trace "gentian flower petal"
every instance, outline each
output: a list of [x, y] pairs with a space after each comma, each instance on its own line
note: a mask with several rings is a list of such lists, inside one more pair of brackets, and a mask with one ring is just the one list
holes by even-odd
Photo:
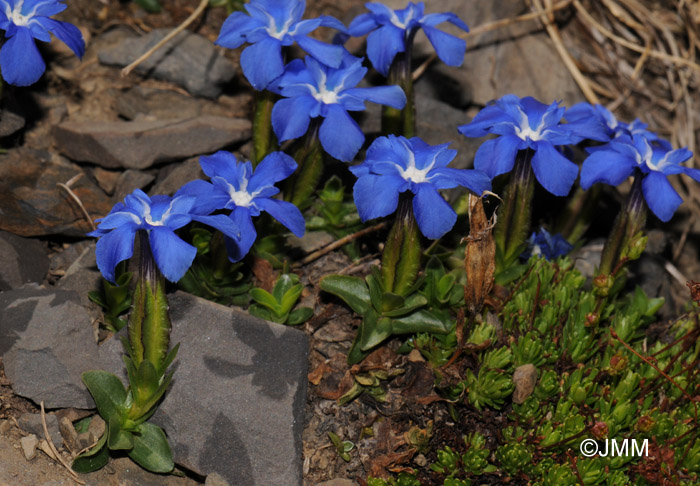
[[310, 120], [309, 112], [319, 103], [313, 97], [307, 96], [299, 96], [301, 97], [288, 98], [282, 99], [276, 102], [273, 108], [271, 117], [273, 129], [277, 138], [281, 142], [299, 137], [306, 133]]
[[176, 236], [172, 229], [165, 227], [154, 227], [149, 232], [149, 240], [154, 259], [158, 267], [166, 279], [172, 282], [179, 281], [191, 265], [197, 252], [196, 248]]
[[405, 107], [407, 100], [403, 90], [398, 86], [392, 85], [394, 86], [381, 86], [370, 88], [352, 88], [344, 91], [345, 94], [365, 100], [399, 109], [403, 109]]
[[525, 144], [516, 136], [501, 136], [501, 137], [483, 142], [475, 154], [474, 164], [474, 168], [486, 174], [491, 178], [511, 171], [514, 165], [516, 155], [518, 151]]
[[439, 58], [446, 64], [452, 66], [459, 66], [463, 63], [466, 50], [466, 41], [454, 36], [434, 27], [423, 25], [423, 30], [434, 48]]
[[207, 225], [218, 230], [226, 236], [235, 240], [241, 240], [241, 233], [240, 229], [229, 216], [222, 214], [215, 215], [193, 216], [192, 219], [199, 222]]
[[225, 242], [229, 258], [233, 262], [239, 261], [248, 254], [257, 236], [257, 233], [253, 224], [250, 212], [248, 208], [240, 207], [236, 207], [231, 214], [231, 218], [236, 226], [240, 228], [240, 240], [236, 240], [226, 237]]
[[455, 14], [451, 12], [445, 12], [443, 13], [434, 13], [423, 16], [420, 22], [423, 27], [428, 26], [436, 26], [444, 22], [448, 22], [451, 23], [465, 32], [469, 32], [469, 29], [466, 23], [465, 23]]
[[438, 189], [448, 189], [460, 186], [467, 188], [476, 194], [480, 195], [491, 189], [491, 178], [484, 173], [477, 170], [470, 171], [466, 170], [442, 167], [431, 171], [430, 181]]
[[347, 162], [353, 159], [364, 143], [364, 134], [355, 120], [338, 104], [333, 104], [328, 106], [328, 113], [319, 130], [319, 137], [321, 144], [326, 152], [335, 158], [342, 161]]
[[303, 50], [316, 59], [326, 65], [335, 68], [339, 68], [347, 52], [343, 46], [328, 44], [307, 36], [299, 36], [295, 38], [298, 44]]
[[549, 192], [557, 196], [566, 196], [570, 191], [578, 175], [578, 166], [559, 153], [559, 152], [551, 143], [544, 141], [540, 141], [537, 145], [537, 149], [532, 158], [532, 166], [535, 176], [542, 186]]
[[353, 190], [354, 200], [360, 217], [363, 222], [373, 219], [386, 216], [396, 211], [398, 205], [399, 193], [398, 187], [405, 183], [400, 177], [381, 176], [370, 174], [359, 178], [355, 183]]
[[305, 230], [305, 220], [300, 210], [293, 204], [289, 202], [276, 199], [267, 198], [259, 200], [257, 203], [261, 210], [265, 211], [287, 228], [298, 237], [303, 237]]
[[128, 259], [133, 255], [134, 239], [138, 226], [134, 224], [124, 224], [124, 225], [116, 227], [106, 234], [101, 235], [97, 243], [95, 252], [97, 265], [103, 276], [110, 282], [115, 283], [115, 271], [116, 265], [120, 262]]
[[281, 51], [281, 44], [277, 39], [269, 38], [246, 47], [241, 54], [240, 63], [244, 74], [246, 78], [256, 90], [263, 90], [277, 78], [283, 74], [284, 68]]
[[50, 18], [41, 19], [41, 23], [60, 40], [69, 47], [78, 58], [82, 58], [85, 50], [85, 44], [81, 31], [75, 26], [67, 22], [58, 21]]
[[580, 184], [583, 189], [586, 190], [596, 183], [601, 182], [611, 185], [616, 186], [620, 184], [634, 172], [636, 165], [634, 160], [618, 152], [611, 150], [599, 150], [588, 156], [583, 164], [581, 170]]
[[292, 175], [297, 168], [297, 163], [293, 158], [283, 152], [274, 152], [269, 154], [259, 163], [249, 181], [249, 190], [253, 192], [262, 187], [272, 185]]
[[348, 34], [354, 37], [359, 37], [367, 34], [378, 27], [378, 24], [375, 20], [374, 14], [370, 13], [365, 13], [359, 15], [354, 18], [350, 24], [347, 29]]
[[189, 182], [179, 189], [174, 195], [174, 197], [183, 196], [192, 196], [197, 198], [197, 203], [193, 209], [193, 214], [202, 215], [207, 215], [218, 209], [224, 208], [230, 199], [228, 194], [218, 191], [216, 187], [212, 184], [203, 180], [195, 180]]
[[642, 189], [646, 202], [650, 209], [658, 218], [664, 222], [668, 222], [682, 202], [682, 198], [678, 194], [667, 179], [665, 175], [657, 172], [652, 172], [645, 176], [642, 182]]
[[387, 24], [380, 27], [369, 34], [367, 40], [367, 55], [375, 69], [385, 76], [387, 76], [391, 65], [397, 53], [405, 51], [404, 31], [391, 24]]
[[449, 204], [445, 201], [432, 184], [426, 183], [417, 184], [417, 191], [413, 201], [414, 214], [418, 225], [421, 231], [427, 238], [434, 239], [440, 238], [452, 228], [456, 222], [457, 216], [455, 212]]
[[226, 18], [221, 28], [220, 34], [215, 42], [215, 44], [228, 48], [238, 48], [246, 42], [246, 34], [256, 29], [262, 29], [266, 26], [263, 22], [248, 15], [240, 11], [236, 11]]
[[6, 40], [0, 49], [0, 70], [4, 79], [10, 84], [18, 86], [28, 86], [36, 82], [45, 71], [45, 64], [30, 32], [27, 28], [19, 27], [13, 36]]

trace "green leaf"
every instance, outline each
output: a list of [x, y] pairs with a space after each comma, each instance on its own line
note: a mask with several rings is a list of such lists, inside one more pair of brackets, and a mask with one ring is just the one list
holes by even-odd
[[171, 383], [174, 372], [171, 371], [164, 379], [155, 391], [149, 397], [142, 397], [143, 400], [134, 404], [129, 414], [129, 418], [136, 421], [141, 421], [145, 420], [152, 415], [155, 410], [155, 405], [165, 393], [170, 383]]
[[104, 309], [107, 309], [107, 305], [104, 300], [103, 297], [102, 293], [98, 291], [90, 291], [88, 294], [88, 298], [93, 302], [98, 305]]
[[427, 310], [419, 310], [404, 317], [397, 318], [393, 320], [393, 334], [409, 334], [423, 332], [427, 332], [441, 334], [445, 334], [449, 332], [452, 324], [447, 319], [443, 321], [433, 313]]
[[295, 310], [290, 313], [288, 318], [286, 324], [293, 326], [298, 325], [306, 321], [313, 316], [313, 309], [308, 307], [302, 307]]
[[273, 295], [276, 301], [281, 303], [283, 300], [283, 296], [293, 287], [298, 283], [299, 279], [298, 275], [292, 274], [285, 274], [280, 275], [273, 289], [272, 295]]
[[140, 338], [143, 344], [144, 350], [144, 360], [150, 361], [156, 369], [160, 368], [169, 348], [169, 343], [171, 323], [168, 313], [168, 302], [164, 291], [165, 285], [163, 277], [157, 279], [156, 288], [152, 290], [147, 281], [142, 283], [144, 291], [145, 305], [142, 325], [142, 334]]
[[259, 304], [265, 307], [274, 312], [276, 312], [280, 307], [278, 300], [271, 294], [265, 290], [261, 288], [252, 288], [249, 292], [254, 301]]
[[120, 417], [113, 416], [109, 418], [107, 429], [108, 438], [107, 445], [110, 450], [131, 450], [134, 444], [132, 434], [128, 431], [122, 429], [122, 421]]
[[127, 394], [124, 386], [118, 377], [110, 373], [103, 371], [90, 371], [82, 373], [82, 379], [92, 396], [96, 404], [99, 414], [106, 422], [113, 417], [121, 418], [124, 412], [124, 406]]
[[105, 432], [93, 448], [77, 456], [71, 466], [74, 471], [80, 473], [89, 473], [97, 470], [106, 465], [109, 460], [109, 456], [108, 449], [105, 445], [107, 440], [107, 432]]
[[248, 312], [252, 315], [259, 318], [270, 321], [273, 321], [274, 317], [273, 313], [266, 307], [259, 304], [253, 304], [248, 308]]
[[374, 313], [368, 313], [360, 326], [358, 338], [358, 344], [363, 351], [367, 351], [379, 344], [392, 335], [392, 322], [390, 318], [381, 317], [379, 318], [367, 319], [370, 315], [374, 315]]
[[338, 275], [330, 275], [323, 278], [320, 283], [321, 289], [340, 298], [351, 307], [353, 311], [360, 315], [364, 315], [370, 307], [370, 297], [368, 288], [364, 281], [357, 277]]
[[140, 365], [135, 376], [136, 380], [135, 382], [131, 383], [132, 392], [134, 393], [134, 400], [137, 402], [142, 402], [152, 395], [154, 391], [158, 388], [159, 382], [159, 377], [155, 368], [149, 361], [143, 361]]
[[135, 0], [135, 3], [141, 7], [145, 10], [150, 13], [157, 13], [161, 11], [161, 7], [158, 0]]
[[154, 424], [146, 423], [142, 423], [139, 429], [139, 433], [135, 434], [133, 439], [134, 445], [133, 449], [129, 453], [129, 457], [142, 467], [152, 472], [159, 473], [169, 473], [174, 467], [171, 450], [166, 437], [162, 429]]
[[287, 290], [283, 296], [281, 302], [281, 306], [282, 314], [287, 314], [292, 310], [300, 296], [303, 291], [303, 285], [297, 284]]
[[161, 367], [158, 371], [159, 376], [162, 376], [170, 365], [174, 360], [179, 350], [180, 343], [177, 343], [168, 354], [162, 363]]
[[389, 312], [384, 312], [383, 315], [389, 317], [396, 317], [400, 316], [405, 315], [427, 304], [427, 300], [424, 296], [417, 293], [415, 293], [406, 298], [402, 306], [393, 310]]
[[372, 305], [377, 312], [382, 312], [382, 298], [384, 293], [383, 286], [383, 277], [379, 273], [375, 266], [372, 273], [365, 278], [366, 283], [369, 290], [370, 299]]
[[400, 308], [404, 305], [405, 301], [404, 297], [390, 292], [384, 292], [381, 296], [381, 315], [388, 315], [392, 311]]

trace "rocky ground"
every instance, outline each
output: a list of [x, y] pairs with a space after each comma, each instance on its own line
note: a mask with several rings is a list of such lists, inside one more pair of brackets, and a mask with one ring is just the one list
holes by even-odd
[[[91, 442], [97, 431], [77, 431], [71, 424], [87, 414], [92, 402], [80, 383], [80, 372], [92, 366], [121, 370], [116, 339], [98, 347], [100, 311], [86, 297], [100, 282], [94, 263], [94, 243], [83, 236], [91, 229], [81, 205], [92, 220], [105, 215], [113, 204], [138, 187], [151, 194], [171, 193], [184, 183], [201, 176], [197, 156], [225, 148], [244, 157], [249, 153], [251, 93], [237, 66], [238, 53], [212, 46], [226, 12], [212, 7], [170, 46], [125, 78], [119, 70], [194, 11], [196, 1], [163, 0], [164, 13], [150, 15], [131, 3], [112, 0], [68, 0], [69, 8], [61, 17], [81, 27], [89, 47], [80, 63], [58, 42], [42, 47], [49, 67], [42, 81], [28, 89], [10, 89], [0, 125], [0, 145], [8, 150], [0, 156], [0, 407], [0, 486], [58, 486], [75, 482], [46, 443], [38, 403], [45, 401], [48, 431], [64, 461]], [[380, 255], [371, 241], [364, 241], [365, 258], [354, 263], [337, 251], [300, 268], [306, 303], [314, 307], [315, 316], [297, 330], [258, 321], [248, 315], [178, 293], [171, 297], [175, 341], [183, 342], [176, 382], [155, 418], [170, 432], [181, 476], [152, 476], [122, 457], [98, 473], [79, 478], [89, 485], [241, 485], [294, 484], [336, 486], [364, 485], [364, 478], [434, 461], [438, 445], [458, 443], [466, 430], [498, 430], [504, 417], [493, 411], [467, 413], [457, 425], [451, 420], [449, 406], [433, 392], [434, 373], [418, 354], [397, 355], [395, 341], [350, 370], [345, 360], [358, 321], [343, 305], [318, 292], [319, 277], [334, 272], [363, 276]], [[431, 144], [450, 142], [461, 152], [455, 165], [468, 167], [478, 142], [458, 136], [455, 127], [466, 122], [485, 102], [510, 92], [547, 101], [562, 100], [567, 107], [585, 98], [538, 19], [485, 29], [468, 39], [469, 48], [462, 69], [432, 64], [417, 83], [418, 134]], [[695, 114], [675, 116], [678, 105], [689, 106], [682, 89], [672, 105], [648, 106], [659, 66], [652, 65], [627, 94], [626, 78], [616, 81], [604, 71], [612, 61], [601, 37], [590, 34], [570, 8], [557, 14], [563, 40], [580, 65], [595, 66], [585, 73], [626, 113], [641, 111], [668, 138], [687, 146], [694, 143]], [[688, 203], [670, 226], [659, 232], [636, 273], [650, 295], [663, 295], [680, 306], [687, 301], [686, 290], [663, 269], [670, 262], [687, 277], [700, 276], [694, 223], [700, 198], [687, 188]], [[441, 0], [427, 3], [430, 11], [454, 11], [474, 29], [498, 19], [514, 18], [531, 11], [526, 1]], [[358, 372], [401, 370], [401, 375], [384, 384], [388, 400], [379, 402], [366, 393], [346, 406], [337, 404]], [[359, 0], [309, 2], [307, 16], [331, 14], [347, 22], [364, 8]], [[298, 254], [310, 253], [328, 242], [329, 235], [311, 234], [296, 244]], [[434, 449], [425, 450], [412, 446], [412, 436], [432, 427]], [[342, 460], [329, 437], [330, 432], [354, 445], [349, 461]], [[377, 133], [379, 109], [372, 107], [360, 119], [367, 134]], [[429, 43], [418, 37], [418, 64], [429, 56]], [[697, 93], [685, 77], [686, 93], [697, 102]], [[264, 287], [270, 275], [257, 271], [256, 282]], [[614, 88], [628, 95], [617, 102]], [[666, 306], [669, 319], [679, 307]]]

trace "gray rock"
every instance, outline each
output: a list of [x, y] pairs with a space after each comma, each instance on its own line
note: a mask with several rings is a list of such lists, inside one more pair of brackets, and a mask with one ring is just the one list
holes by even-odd
[[521, 404], [531, 395], [534, 390], [537, 380], [538, 373], [536, 367], [532, 364], [524, 364], [516, 368], [513, 375], [513, 381], [515, 388], [512, 399], [514, 403]]
[[[137, 67], [135, 71], [143, 75], [173, 82], [183, 87], [194, 95], [214, 98], [221, 93], [223, 85], [232, 79], [236, 72], [234, 65], [206, 38], [188, 31], [183, 31], [162, 48]], [[98, 53], [98, 60], [104, 64], [124, 67], [136, 59], [161, 40], [172, 29], [155, 29], [145, 36], [128, 38], [116, 45], [102, 50]]]
[[202, 100], [198, 99], [170, 90], [157, 90], [136, 86], [118, 97], [115, 104], [115, 108], [119, 114], [129, 120], [133, 120], [144, 115], [151, 116], [156, 119], [166, 119], [192, 117], [202, 114]]
[[[25, 431], [36, 435], [39, 437], [44, 437], [44, 433], [43, 426], [40, 414], [28, 413], [24, 413], [18, 420], [19, 426]], [[45, 414], [45, 417], [48, 431], [54, 445], [58, 448], [62, 446], [62, 440], [59, 428], [58, 420], [56, 416], [52, 414]]]
[[12, 110], [4, 109], [0, 109], [0, 137], [3, 137], [11, 135], [23, 128], [25, 124], [25, 118]]
[[130, 194], [136, 189], [142, 189], [155, 180], [154, 175], [141, 171], [129, 169], [120, 174], [112, 199], [114, 203], [122, 201], [126, 195]]
[[29, 282], [41, 283], [49, 270], [49, 259], [43, 245], [37, 240], [19, 237], [11, 233], [0, 230], [0, 291], [20, 287]]
[[150, 191], [150, 195], [166, 194], [171, 195], [187, 183], [194, 180], [203, 178], [204, 176], [199, 163], [199, 157], [194, 157], [181, 162], [175, 163], [161, 169], [156, 183]]
[[59, 150], [72, 160], [95, 163], [105, 168], [118, 168], [145, 169], [157, 163], [190, 157], [194, 155], [210, 153], [231, 144], [245, 140], [250, 136], [251, 125], [248, 120], [208, 115], [204, 115], [200, 117], [150, 121], [64, 122], [54, 128], [53, 135]]
[[68, 417], [62, 417], [59, 422], [59, 430], [60, 434], [68, 449], [72, 452], [77, 452], [82, 449], [78, 445], [77, 441], [78, 435], [72, 422]]
[[81, 373], [98, 363], [98, 349], [93, 336], [92, 322], [75, 292], [24, 288], [0, 293], [0, 350], [6, 374], [12, 385], [14, 393], [38, 402], [43, 400], [48, 409], [68, 407], [90, 408], [95, 405], [81, 381]]
[[[301, 439], [306, 388], [308, 342], [306, 335], [297, 330], [266, 322], [234, 309], [218, 305], [181, 292], [169, 296], [171, 318], [173, 323], [172, 343], [183, 343], [174, 365], [175, 377], [170, 389], [152, 420], [165, 429], [171, 444], [176, 462], [202, 475], [218, 472], [231, 486], [302, 485]], [[98, 368], [113, 372], [126, 379], [121, 359], [122, 349], [117, 339], [110, 339], [97, 350], [92, 337], [92, 329], [76, 294], [72, 292], [22, 289], [0, 293], [0, 351], [7, 373], [16, 393], [36, 401], [44, 400], [48, 407], [90, 407], [93, 403], [79, 380], [81, 371]]]
[[102, 278], [101, 274], [97, 268], [95, 253], [95, 242], [93, 241], [85, 248], [77, 259], [69, 266], [64, 275], [56, 284], [57, 288], [66, 291], [75, 291], [79, 297], [80, 301], [83, 306], [87, 307], [92, 317], [97, 317], [99, 314], [99, 310], [96, 305], [91, 302], [88, 297], [88, 292], [102, 289]]
[[32, 460], [36, 455], [36, 449], [39, 443], [36, 435], [32, 434], [31, 435], [20, 438], [20, 444], [25, 457], [28, 460]]

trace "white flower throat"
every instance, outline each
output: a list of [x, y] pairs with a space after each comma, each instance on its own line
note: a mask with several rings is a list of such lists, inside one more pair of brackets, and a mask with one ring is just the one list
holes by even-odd
[[248, 180], [245, 176], [241, 176], [240, 187], [238, 190], [230, 183], [225, 178], [217, 177], [227, 188], [231, 201], [238, 207], [250, 207], [254, 198], [255, 198], [259, 191], [251, 194], [247, 191]]
[[545, 120], [544, 115], [537, 128], [533, 130], [529, 124], [529, 120], [527, 116], [522, 110], [523, 109], [518, 108], [521, 118], [519, 126], [515, 128], [516, 134], [521, 139], [526, 141], [529, 139], [532, 141], [538, 141], [542, 139], [542, 133], [545, 127]]
[[15, 5], [14, 9], [10, 10], [9, 4], [7, 4], [5, 9], [5, 13], [9, 20], [17, 26], [27, 26], [35, 15], [36, 10], [41, 4], [37, 5], [30, 14], [24, 15], [21, 13], [23, 6], [25, 0], [19, 0]]
[[422, 183], [430, 181], [430, 177], [427, 177], [428, 172], [432, 169], [435, 162], [435, 157], [428, 166], [422, 169], [418, 169], [416, 165], [414, 152], [408, 147], [406, 147], [408, 154], [408, 161], [406, 169], [404, 169], [397, 165], [397, 169], [403, 179], [417, 183]]

